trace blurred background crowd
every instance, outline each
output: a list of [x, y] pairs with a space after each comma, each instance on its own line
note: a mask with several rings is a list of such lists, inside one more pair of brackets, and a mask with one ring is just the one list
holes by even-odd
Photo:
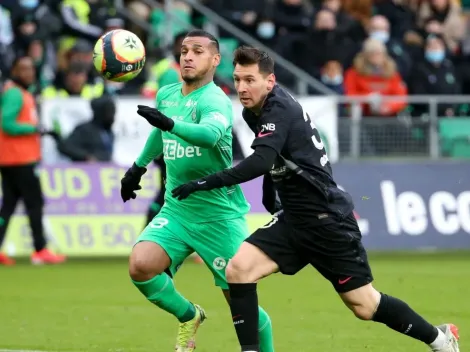
[[[60, 97], [79, 96], [86, 99], [98, 98], [104, 95], [130, 95], [154, 98], [159, 86], [179, 81], [179, 47], [186, 32], [194, 28], [203, 28], [217, 34], [221, 44], [222, 62], [217, 72], [217, 83], [229, 94], [233, 95], [231, 53], [238, 45], [247, 43], [235, 37], [226, 25], [220, 26], [198, 10], [198, 4], [215, 13], [223, 20], [264, 45], [316, 80], [317, 84], [308, 86], [302, 94], [315, 95], [362, 96], [368, 98], [360, 102], [361, 118], [397, 117], [406, 122], [399, 124], [364, 124], [361, 134], [360, 154], [365, 156], [412, 152], [429, 154], [429, 115], [436, 115], [440, 120], [470, 116], [469, 101], [439, 101], [432, 112], [428, 101], [386, 100], [386, 96], [456, 96], [470, 94], [470, 11], [470, 0], [226, 0], [172, 1], [140, 0], [2, 0], [0, 4], [0, 70], [4, 78], [8, 77], [11, 63], [19, 53], [32, 56], [37, 69], [36, 95], [39, 101]], [[126, 83], [105, 82], [95, 71], [92, 64], [94, 42], [105, 32], [119, 27], [134, 31], [147, 46], [147, 64], [144, 71], [135, 79]], [[351, 125], [348, 120], [354, 113], [352, 104], [339, 104], [340, 125], [338, 131], [341, 154], [351, 153]], [[279, 82], [297, 93], [299, 77], [284, 65], [277, 66], [276, 73]], [[462, 124], [443, 129], [454, 135], [470, 127], [467, 120], [462, 119]], [[464, 147], [450, 153], [470, 157], [468, 135], [464, 135]]]
[[[470, 0], [417, 0], [201, 0], [204, 5], [314, 77], [336, 93], [350, 95], [366, 95], [372, 93], [391, 95], [420, 94], [443, 95], [470, 94], [470, 22], [464, 11], [470, 7]], [[164, 1], [108, 0], [2, 0], [0, 7], [0, 69], [5, 77], [15, 53], [23, 52], [33, 57], [38, 69], [38, 93], [45, 99], [59, 96], [80, 95], [86, 98], [98, 97], [104, 93], [154, 96], [159, 86], [179, 79], [177, 62], [182, 34], [191, 28], [211, 26], [207, 18], [183, 1], [173, 1], [172, 9], [165, 9]], [[138, 34], [147, 45], [149, 60], [146, 71], [135, 80], [125, 84], [103, 83], [92, 68], [93, 44], [104, 32], [117, 28], [126, 28]], [[375, 115], [396, 115], [403, 107], [403, 103], [388, 104], [371, 104], [366, 112]], [[224, 52], [229, 52], [241, 42], [222, 28], [217, 29]], [[277, 72], [278, 80], [286, 86], [295, 87], [295, 77], [279, 66]], [[227, 56], [219, 69], [218, 75], [224, 83], [231, 75], [230, 56]], [[466, 106], [457, 111], [455, 105], [441, 106], [440, 115], [449, 116], [467, 112]], [[322, 94], [311, 87], [308, 94]], [[167, 25], [173, 17], [170, 33]], [[142, 21], [149, 25], [142, 28]], [[227, 83], [227, 92], [232, 87]]]

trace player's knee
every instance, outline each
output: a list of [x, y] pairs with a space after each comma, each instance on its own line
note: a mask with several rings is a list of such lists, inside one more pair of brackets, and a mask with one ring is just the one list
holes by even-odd
[[132, 280], [139, 282], [147, 281], [160, 274], [169, 266], [169, 259], [166, 253], [162, 253], [156, 246], [160, 247], [154, 243], [148, 242], [140, 242], [134, 247], [129, 260], [129, 274]]
[[358, 319], [368, 321], [368, 320], [372, 320], [374, 315], [375, 309], [371, 309], [369, 306], [365, 305], [357, 305], [350, 308], [354, 314]]
[[250, 262], [237, 257], [234, 257], [228, 264], [226, 270], [226, 275], [228, 283], [250, 283], [257, 281], [253, 278]]
[[380, 293], [377, 291], [370, 284], [349, 292], [341, 294], [341, 297], [346, 305], [353, 313], [358, 319], [363, 320], [372, 320], [374, 316], [375, 312], [380, 301]]

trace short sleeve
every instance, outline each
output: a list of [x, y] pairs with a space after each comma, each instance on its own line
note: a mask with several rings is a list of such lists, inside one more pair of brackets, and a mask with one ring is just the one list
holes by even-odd
[[232, 127], [233, 121], [233, 110], [231, 101], [225, 96], [212, 95], [210, 100], [205, 99], [199, 103], [197, 107], [198, 109], [199, 124], [207, 126], [216, 132], [220, 139], [225, 134], [228, 129]]
[[279, 154], [280, 154], [286, 142], [289, 132], [290, 127], [285, 108], [275, 105], [269, 109], [265, 109], [262, 113], [259, 123], [260, 130], [257, 134], [255, 139], [252, 144], [252, 148], [254, 149], [258, 146], [267, 146], [275, 150]]

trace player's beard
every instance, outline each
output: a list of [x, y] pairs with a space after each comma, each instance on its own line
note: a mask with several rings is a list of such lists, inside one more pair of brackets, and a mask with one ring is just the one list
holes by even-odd
[[194, 75], [192, 74], [186, 75], [182, 74], [182, 78], [185, 83], [190, 84], [195, 84], [199, 82], [204, 80], [207, 76], [209, 72], [209, 70], [206, 70], [195, 73]]

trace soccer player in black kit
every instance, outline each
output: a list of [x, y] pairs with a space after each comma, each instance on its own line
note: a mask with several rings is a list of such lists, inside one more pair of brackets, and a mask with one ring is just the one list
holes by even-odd
[[266, 53], [255, 48], [241, 47], [234, 52], [234, 79], [239, 98], [244, 107], [243, 117], [256, 136], [252, 146], [254, 153], [234, 167], [182, 185], [172, 191], [174, 197], [184, 199], [194, 192], [235, 185], [265, 175], [263, 190], [263, 203], [272, 213], [276, 211], [276, 190], [283, 209], [274, 214], [272, 221], [252, 234], [241, 246], [238, 252], [228, 264], [226, 272], [230, 290], [232, 316], [242, 351], [260, 352], [257, 331], [258, 312], [257, 281], [278, 271], [287, 275], [293, 275], [310, 263], [330, 282], [345, 304], [359, 319], [379, 322], [398, 332], [424, 342], [435, 352], [458, 352], [458, 330], [454, 324], [445, 324], [435, 327], [399, 299], [377, 291], [372, 285], [373, 278], [366, 253], [361, 241], [361, 234], [353, 214], [354, 205], [350, 196], [338, 188], [333, 178], [331, 167], [322, 142], [313, 122], [297, 101], [285, 90], [276, 85], [274, 73], [274, 62]]

